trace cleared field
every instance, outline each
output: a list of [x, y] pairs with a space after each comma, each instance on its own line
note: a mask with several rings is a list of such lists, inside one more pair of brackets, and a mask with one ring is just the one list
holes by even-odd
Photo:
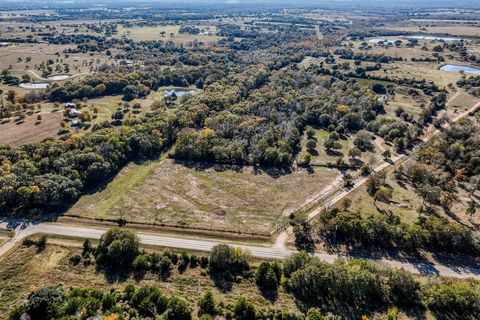
[[457, 93], [453, 96], [451, 98], [448, 106], [450, 110], [455, 111], [461, 112], [466, 110], [468, 109], [480, 101], [480, 98], [473, 96], [461, 89], [459, 89]]
[[61, 112], [57, 112], [55, 113], [50, 113], [42, 114], [42, 120], [40, 123], [37, 119], [37, 115], [28, 116], [23, 123], [17, 123], [12, 120], [9, 122], [0, 125], [0, 144], [20, 145], [21, 144], [43, 140], [48, 137], [55, 136], [61, 128], [60, 122], [63, 117]]
[[81, 264], [76, 266], [69, 265], [69, 257], [75, 253], [81, 253], [81, 248], [76, 248], [71, 246], [81, 247], [81, 243], [70, 243], [69, 246], [49, 245], [42, 251], [38, 253], [35, 246], [29, 247], [21, 247], [3, 259], [0, 265], [0, 319], [5, 319], [11, 309], [15, 306], [24, 302], [30, 292], [43, 286], [64, 283], [66, 289], [77, 286], [88, 288], [96, 288], [107, 291], [113, 288], [122, 291], [127, 284], [133, 284], [137, 286], [148, 285], [156, 286], [167, 296], [176, 295], [186, 299], [194, 310], [196, 310], [196, 304], [206, 291], [211, 290], [217, 300], [227, 303], [233, 302], [241, 297], [245, 297], [260, 307], [272, 307], [284, 309], [294, 312], [298, 310], [291, 296], [282, 289], [279, 290], [278, 298], [275, 302], [271, 302], [263, 297], [253, 281], [245, 280], [234, 285], [231, 291], [220, 292], [216, 287], [212, 279], [202, 271], [200, 267], [193, 269], [189, 268], [182, 275], [174, 268], [170, 277], [163, 282], [159, 276], [149, 273], [141, 280], [134, 279], [133, 275], [123, 278], [118, 278], [113, 275], [107, 275], [97, 271], [94, 264], [86, 267]]
[[215, 26], [201, 26], [199, 27], [208, 30], [209, 34], [199, 34], [195, 35], [179, 33], [180, 25], [165, 25], [167, 26], [145, 27], [137, 27], [127, 28], [120, 26], [118, 28], [118, 33], [112, 37], [117, 38], [125, 37], [136, 41], [151, 41], [155, 40], [172, 41], [176, 43], [185, 43], [194, 41], [209, 42], [216, 41], [220, 38], [216, 34], [217, 30]]
[[[110, 62], [110, 58], [103, 54], [96, 53], [92, 56], [80, 53], [65, 55], [63, 51], [70, 48], [76, 48], [72, 45], [53, 45], [43, 43], [39, 44], [15, 44], [5, 47], [0, 47], [0, 70], [11, 68], [11, 72], [19, 76], [24, 75], [27, 70], [39, 70], [35, 67], [50, 60], [54, 62], [51, 67], [55, 70], [51, 73], [63, 73], [64, 64], [69, 65], [69, 74], [76, 74], [94, 71], [97, 66]], [[62, 66], [62, 71], [56, 71], [57, 66]], [[40, 75], [42, 73], [37, 71]]]
[[143, 165], [130, 164], [110, 183], [101, 191], [83, 197], [65, 214], [94, 218], [124, 219], [134, 222], [153, 223], [174, 226], [243, 233], [269, 234], [281, 220], [281, 218], [305, 203], [314, 195], [329, 184], [338, 175], [335, 170], [320, 168], [311, 174], [303, 170], [297, 170], [287, 174], [276, 172], [257, 171], [250, 167], [239, 168], [235, 170], [218, 167], [210, 167], [206, 164], [202, 169], [174, 163], [171, 159]]
[[476, 25], [469, 25], [467, 26], [429, 26], [424, 29], [420, 30], [419, 26], [401, 27], [393, 27], [387, 29], [392, 29], [397, 31], [418, 32], [436, 34], [447, 34], [455, 36], [476, 36], [480, 35], [480, 26]]
[[424, 63], [404, 62], [399, 63], [393, 63], [385, 66], [382, 70], [371, 72], [373, 74], [380, 76], [387, 76], [391, 78], [410, 78], [423, 79], [434, 82], [441, 88], [446, 88], [450, 83], [454, 84], [461, 78], [461, 74], [456, 72], [448, 72], [439, 70], [440, 65], [433, 63]]

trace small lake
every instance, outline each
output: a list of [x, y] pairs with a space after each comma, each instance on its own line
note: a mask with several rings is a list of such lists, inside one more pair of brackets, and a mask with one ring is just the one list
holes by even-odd
[[19, 87], [26, 89], [47, 89], [49, 85], [48, 83], [22, 83], [18, 85], [20, 86]]
[[435, 40], [452, 41], [459, 41], [464, 39], [459, 38], [449, 37], [445, 37], [427, 36], [419, 35], [417, 36], [407, 36], [406, 38], [410, 39], [425, 40]]
[[383, 44], [395, 44], [393, 43], [397, 40], [381, 39], [373, 39], [369, 40], [370, 43]]
[[480, 75], [480, 70], [479, 68], [469, 67], [470, 66], [452, 65], [448, 64], [441, 67], [440, 70], [450, 72], [458, 72], [463, 71], [466, 73], [478, 75]]
[[181, 89], [172, 89], [170, 90], [166, 90], [164, 91], [165, 95], [165, 97], [171, 97], [173, 94], [174, 92], [177, 97], [181, 97], [186, 94], [194, 94], [195, 92], [195, 90]]
[[57, 81], [66, 80], [70, 78], [70, 75], [53, 75], [55, 76], [50, 76], [45, 79], [52, 81]]

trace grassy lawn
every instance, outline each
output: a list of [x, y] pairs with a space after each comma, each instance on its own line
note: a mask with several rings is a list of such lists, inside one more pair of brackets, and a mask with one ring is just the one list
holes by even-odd
[[294, 312], [298, 310], [291, 296], [280, 287], [277, 301], [271, 302], [263, 297], [252, 279], [248, 279], [235, 284], [230, 291], [222, 292], [218, 290], [209, 276], [199, 267], [193, 269], [189, 268], [181, 275], [175, 267], [167, 280], [163, 280], [157, 275], [148, 272], [142, 280], [136, 280], [132, 275], [125, 278], [118, 278], [107, 276], [103, 273], [96, 270], [95, 265], [85, 266], [81, 264], [74, 266], [69, 263], [69, 257], [76, 253], [81, 253], [81, 243], [74, 243], [70, 242], [69, 246], [50, 244], [41, 252], [37, 252], [36, 246], [28, 247], [22, 246], [0, 262], [0, 318], [4, 319], [13, 306], [23, 303], [30, 292], [43, 286], [64, 283], [66, 289], [75, 286], [89, 288], [96, 288], [106, 291], [112, 288], [122, 290], [129, 283], [136, 285], [152, 285], [157, 287], [167, 296], [176, 295], [186, 299], [195, 311], [197, 302], [206, 291], [211, 290], [218, 301], [223, 301], [227, 303], [236, 301], [239, 297], [245, 297], [259, 307], [274, 307]]
[[297, 170], [287, 174], [276, 172], [257, 171], [250, 167], [243, 167], [236, 170], [214, 167], [195, 168], [189, 165], [178, 164], [169, 159], [140, 165], [130, 164], [111, 182], [102, 190], [82, 197], [66, 214], [95, 218], [107, 218], [114, 219], [121, 218], [134, 222], [152, 223], [194, 228], [211, 229], [222, 231], [268, 234], [278, 225], [282, 217], [301, 206], [330, 183], [339, 174], [334, 170], [319, 168], [311, 174], [303, 170]]

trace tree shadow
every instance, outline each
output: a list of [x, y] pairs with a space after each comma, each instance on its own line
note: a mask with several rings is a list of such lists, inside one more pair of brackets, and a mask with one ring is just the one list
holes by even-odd
[[234, 283], [232, 279], [224, 279], [226, 278], [222, 275], [211, 274], [210, 277], [214, 283], [214, 284], [217, 288], [217, 289], [223, 293], [229, 292], [231, 291], [233, 287], [233, 283]]
[[116, 269], [97, 264], [96, 267], [96, 272], [98, 273], [102, 273], [106, 279], [107, 283], [111, 284], [115, 283], [124, 282], [128, 280], [128, 279], [132, 274], [130, 270], [122, 269]]
[[273, 304], [278, 298], [278, 291], [277, 289], [273, 290], [267, 290], [260, 288], [259, 289], [263, 297]]
[[342, 157], [345, 155], [341, 152], [336, 150], [330, 149], [325, 149], [326, 154], [329, 156], [334, 157], [338, 157], [342, 156]]

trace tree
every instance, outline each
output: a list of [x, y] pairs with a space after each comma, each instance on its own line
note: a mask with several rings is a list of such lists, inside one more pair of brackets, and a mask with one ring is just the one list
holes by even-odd
[[391, 151], [388, 149], [386, 149], [382, 154], [382, 156], [386, 159], [390, 159], [391, 157]]
[[369, 133], [365, 131], [360, 131], [357, 135], [353, 142], [356, 147], [362, 151], [368, 151], [373, 149], [372, 139], [372, 135]]
[[309, 150], [313, 150], [315, 149], [317, 144], [315, 140], [311, 139], [309, 139], [306, 144], [307, 149]]
[[107, 231], [101, 238], [97, 248], [97, 263], [104, 264], [110, 267], [121, 268], [130, 268], [133, 262], [138, 255], [139, 251], [139, 241], [137, 236], [133, 232], [118, 228], [112, 228]]
[[169, 299], [166, 312], [165, 313], [165, 319], [168, 320], [190, 320], [191, 318], [191, 310], [187, 302], [184, 300], [174, 296]]
[[198, 302], [198, 316], [201, 316], [205, 314], [210, 315], [213, 317], [216, 315], [216, 303], [213, 295], [211, 291], [207, 291], [204, 295]]
[[135, 259], [132, 264], [133, 269], [138, 272], [143, 272], [150, 268], [150, 263], [148, 258], [149, 257], [143, 254], [142, 255], [138, 255]]
[[434, 204], [434, 205], [438, 204], [440, 200], [441, 190], [439, 187], [425, 184], [422, 184], [415, 188], [415, 192], [421, 197], [423, 201], [423, 205], [426, 205], [426, 203]]
[[348, 211], [352, 203], [352, 200], [349, 198], [345, 198], [345, 197], [340, 201], [339, 206], [343, 211]]
[[475, 216], [477, 209], [477, 207], [476, 202], [473, 200], [469, 200], [467, 209], [466, 213], [469, 215], [469, 219], [472, 220], [474, 214]]
[[375, 192], [374, 197], [374, 203], [376, 206], [376, 201], [379, 201], [387, 203], [390, 201], [393, 195], [393, 191], [390, 189], [385, 188], [381, 188]]
[[378, 94], [382, 94], [382, 95], [386, 93], [386, 89], [385, 89], [384, 85], [383, 85], [379, 83], [374, 83], [376, 84], [372, 85], [372, 91], [373, 91]]
[[94, 251], [94, 249], [89, 239], [86, 239], [83, 244], [83, 247], [82, 256], [86, 256], [90, 253]]
[[256, 311], [254, 305], [246, 300], [246, 299], [242, 297], [238, 300], [234, 306], [234, 315], [236, 320], [255, 320], [256, 318]]
[[262, 291], [267, 292], [275, 292], [278, 287], [278, 281], [277, 276], [274, 270], [272, 265], [268, 262], [262, 262], [256, 271], [255, 276], [255, 281], [257, 285]]
[[229, 246], [225, 244], [220, 244], [213, 247], [210, 256], [210, 271], [214, 274], [222, 274], [228, 271], [232, 274], [236, 274], [240, 273], [249, 269], [248, 256], [246, 253], [239, 248], [234, 248]]
[[125, 86], [122, 92], [125, 100], [130, 101], [138, 97], [138, 93], [139, 94], [136, 86], [132, 85]]
[[49, 320], [55, 318], [61, 314], [61, 306], [65, 300], [64, 290], [62, 286], [56, 285], [58, 286], [53, 286], [42, 288], [30, 294], [26, 306], [26, 312], [30, 316], [32, 320]]
[[349, 156], [352, 160], [356, 160], [356, 158], [360, 157], [362, 153], [361, 152], [358, 148], [353, 148], [351, 149], [350, 149], [348, 154]]
[[306, 131], [306, 135], [308, 139], [311, 139], [315, 137], [315, 130], [311, 127], [307, 127]]
[[365, 184], [367, 189], [367, 193], [371, 196], [373, 197], [375, 194], [380, 188], [382, 183], [381, 184], [381, 180], [377, 174], [373, 174], [369, 176], [365, 182]]
[[303, 153], [298, 161], [298, 164], [299, 166], [308, 167], [310, 164], [312, 156], [308, 153]]

